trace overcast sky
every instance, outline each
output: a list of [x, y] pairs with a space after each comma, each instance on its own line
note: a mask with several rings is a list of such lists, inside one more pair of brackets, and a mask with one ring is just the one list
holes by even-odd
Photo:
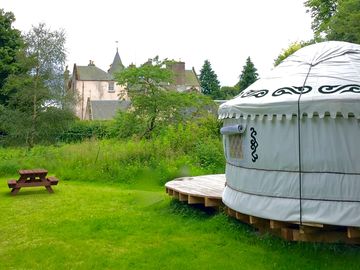
[[68, 64], [71, 70], [74, 63], [86, 66], [91, 58], [100, 69], [108, 70], [116, 51], [117, 42], [121, 59], [126, 66], [133, 63], [138, 65], [155, 56], [184, 61], [188, 70], [194, 67], [198, 74], [205, 60], [209, 60], [222, 85], [235, 85], [249, 55], [259, 72], [260, 77], [272, 68], [274, 60], [282, 50], [288, 46], [291, 42], [310, 39], [312, 36], [310, 15], [306, 13], [302, 0], [182, 0], [178, 1], [168, 0], [55, 0], [1, 0], [0, 8], [14, 13], [16, 18], [15, 27], [24, 32], [30, 31], [31, 26], [43, 22], [53, 30], [64, 29], [67, 37]]

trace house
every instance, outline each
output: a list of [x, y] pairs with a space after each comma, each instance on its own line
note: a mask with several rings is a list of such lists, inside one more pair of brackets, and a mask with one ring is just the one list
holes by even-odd
[[[77, 117], [82, 120], [102, 120], [114, 118], [117, 110], [127, 110], [130, 106], [130, 101], [125, 87], [116, 83], [114, 77], [116, 73], [120, 72], [125, 69], [117, 49], [111, 66], [107, 72], [95, 66], [95, 62], [91, 60], [87, 66], [79, 66], [74, 64], [72, 75], [68, 82], [68, 90], [75, 93], [77, 101], [74, 110]], [[185, 70], [185, 62], [172, 62], [167, 67], [174, 72], [173, 84], [166, 86], [170, 90], [176, 90], [180, 92], [189, 91], [195, 91], [200, 92], [200, 84], [194, 68], [191, 70]]]
[[[117, 84], [114, 79], [114, 74], [123, 70], [124, 66], [121, 61], [121, 59], [117, 50], [113, 61], [107, 73], [94, 65], [96, 64], [91, 60], [87, 66], [79, 66], [74, 64], [72, 75], [68, 83], [68, 91], [74, 91], [77, 100], [75, 108], [75, 113], [77, 117], [82, 120], [89, 119], [93, 120], [97, 118], [89, 118], [89, 112], [92, 116], [103, 115], [102, 113], [97, 114], [96, 110], [99, 106], [94, 106], [94, 108], [89, 108], [91, 101], [102, 101], [102, 108], [106, 107], [107, 101], [111, 108], [114, 108], [114, 101], [124, 100], [128, 100], [127, 91], [126, 93], [125, 87]], [[114, 113], [110, 115], [115, 115], [115, 111]]]

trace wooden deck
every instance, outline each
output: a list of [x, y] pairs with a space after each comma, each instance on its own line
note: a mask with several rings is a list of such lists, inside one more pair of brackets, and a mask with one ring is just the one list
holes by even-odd
[[267, 233], [275, 235], [289, 241], [316, 242], [333, 243], [360, 244], [360, 227], [353, 227], [330, 225], [315, 223], [305, 223], [301, 224], [265, 219], [241, 213], [227, 207], [226, 212], [229, 216], [233, 217], [242, 222], [250, 225], [255, 228], [261, 233]]
[[209, 175], [190, 177], [186, 177], [178, 178], [166, 183], [166, 192], [171, 196], [181, 201], [185, 201], [189, 204], [203, 204], [207, 207], [216, 207], [222, 205], [222, 194], [226, 181], [225, 174], [217, 174], [213, 175]]
[[[356, 227], [352, 227], [307, 223], [299, 224], [266, 219], [241, 213], [227, 207], [224, 209], [228, 215], [242, 222], [250, 225], [257, 229], [260, 233], [269, 233], [290, 241], [324, 242], [355, 244], [360, 244], [360, 228]], [[217, 207], [223, 205], [222, 200], [222, 194], [226, 181], [225, 174], [217, 174], [215, 175], [207, 175], [192, 177], [186, 177], [178, 178], [166, 183], [166, 192], [171, 196], [181, 201], [187, 202], [189, 204], [202, 204], [206, 207]]]

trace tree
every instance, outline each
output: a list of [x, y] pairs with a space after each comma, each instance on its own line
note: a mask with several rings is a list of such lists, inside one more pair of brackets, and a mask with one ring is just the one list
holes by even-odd
[[211, 97], [214, 99], [218, 97], [219, 96], [220, 86], [220, 82], [218, 81], [216, 73], [212, 70], [210, 62], [207, 60], [205, 60], [201, 70], [199, 79], [202, 93]]
[[338, 40], [350, 42], [360, 44], [360, 1], [356, 0], [338, 0], [338, 7], [336, 13], [332, 17], [329, 23], [329, 31], [326, 37], [330, 40]]
[[316, 41], [327, 40], [338, 40], [356, 43], [360, 43], [360, 2], [357, 0], [307, 0], [305, 5], [310, 13], [313, 20], [312, 23], [312, 27]]
[[360, 44], [360, 2], [357, 0], [307, 0], [305, 5], [313, 20], [312, 23], [312, 28], [314, 32], [314, 39], [307, 41], [295, 42], [291, 43], [287, 49], [284, 49], [274, 61], [274, 66], [276, 66], [289, 56], [302, 47], [322, 41], [329, 40], [335, 40], [351, 42]]
[[294, 42], [289, 45], [288, 48], [282, 50], [282, 51], [279, 55], [274, 61], [274, 66], [276, 66], [278, 65], [289, 56], [296, 52], [298, 50], [304, 47], [315, 43], [315, 40], [312, 40], [308, 41]]
[[219, 95], [217, 98], [217, 99], [226, 100], [230, 99], [234, 97], [239, 94], [240, 91], [238, 85], [234, 86], [223, 86], [220, 88]]
[[333, 16], [336, 12], [338, 3], [338, 0], [308, 0], [304, 3], [307, 10], [310, 14], [313, 20], [312, 23], [312, 27], [316, 39], [321, 38], [322, 34], [326, 36], [329, 30], [329, 24]]
[[12, 138], [19, 141], [24, 139], [30, 149], [38, 141], [53, 138], [69, 121], [73, 119], [72, 112], [62, 106], [62, 100], [64, 88], [63, 69], [66, 60], [65, 43], [65, 34], [62, 30], [58, 31], [50, 31], [44, 24], [40, 24], [36, 27], [33, 27], [24, 37], [26, 46], [24, 50], [18, 53], [17, 59], [21, 72], [9, 76], [4, 87], [8, 93], [12, 93], [9, 99], [5, 115], [12, 121], [6, 121], [3, 125]]
[[240, 92], [247, 88], [247, 87], [253, 83], [258, 79], [258, 75], [257, 70], [251, 60], [249, 56], [246, 61], [246, 63], [243, 67], [243, 69], [241, 74], [239, 77], [239, 81], [238, 85]]
[[139, 133], [141, 137], [150, 138], [155, 129], [159, 128], [164, 124], [175, 124], [183, 120], [188, 117], [191, 117], [200, 113], [200, 108], [210, 101], [197, 93], [180, 93], [174, 90], [168, 88], [172, 81], [173, 75], [171, 71], [165, 67], [169, 62], [167, 59], [161, 61], [156, 57], [138, 67], [132, 65], [115, 75], [118, 84], [125, 86], [132, 103], [132, 110], [117, 117], [123, 122], [121, 126], [128, 125], [128, 129], [134, 130], [134, 132]]
[[0, 105], [6, 105], [9, 99], [9, 93], [6, 93], [3, 88], [9, 75], [16, 73], [17, 69], [18, 69], [17, 65], [16, 56], [23, 44], [20, 31], [11, 27], [15, 20], [14, 14], [10, 12], [6, 12], [2, 9], [0, 9]]

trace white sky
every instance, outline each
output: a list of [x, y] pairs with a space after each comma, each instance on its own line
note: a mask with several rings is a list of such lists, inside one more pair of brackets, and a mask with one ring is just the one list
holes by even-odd
[[302, 0], [182, 0], [178, 1], [168, 0], [63, 0], [59, 1], [43, 0], [1, 0], [0, 8], [6, 11], [12, 11], [16, 16], [15, 28], [26, 32], [30, 30], [31, 26], [43, 22], [53, 30], [64, 29], [67, 36], [68, 65], [71, 71], [74, 63], [86, 66], [91, 58], [100, 69], [107, 70], [112, 62], [116, 49], [115, 41], [118, 40], [119, 54], [125, 66], [134, 63], [138, 65], [155, 56], [184, 61], [188, 70], [194, 67], [198, 75], [205, 59], [209, 60], [222, 85], [232, 85], [236, 84], [247, 57], [250, 56], [260, 76], [272, 68], [274, 58], [292, 42], [311, 39], [310, 16], [306, 11]]

